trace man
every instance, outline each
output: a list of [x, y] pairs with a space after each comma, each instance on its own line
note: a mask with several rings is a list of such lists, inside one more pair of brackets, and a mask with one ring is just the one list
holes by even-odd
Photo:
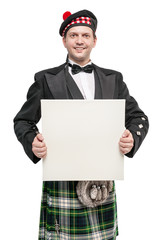
[[[122, 74], [116, 71], [101, 68], [92, 63], [90, 59], [90, 54], [92, 50], [96, 45], [97, 40], [96, 35], [97, 20], [94, 14], [86, 9], [72, 14], [68, 11], [63, 15], [64, 21], [61, 26], [59, 31], [63, 41], [64, 46], [67, 50], [68, 56], [66, 63], [62, 64], [61, 66], [50, 69], [44, 70], [35, 74], [35, 81], [30, 88], [27, 95], [27, 100], [15, 118], [14, 123], [15, 132], [18, 139], [22, 144], [26, 153], [33, 162], [36, 163], [47, 155], [47, 148], [43, 136], [39, 133], [36, 125], [41, 116], [40, 99], [126, 99], [126, 104], [125, 123], [126, 129], [120, 139], [119, 145], [121, 153], [132, 158], [137, 151], [146, 135], [148, 130], [148, 118], [139, 107], [135, 99], [129, 95], [129, 91], [123, 80]], [[49, 182], [43, 182], [43, 194], [41, 206], [41, 210], [39, 239], [78, 239], [84, 240], [89, 239], [114, 240], [118, 234], [117, 217], [115, 186], [113, 182], [112, 190], [104, 203], [92, 208], [83, 205], [79, 200], [76, 191], [78, 181], [51, 181]]]

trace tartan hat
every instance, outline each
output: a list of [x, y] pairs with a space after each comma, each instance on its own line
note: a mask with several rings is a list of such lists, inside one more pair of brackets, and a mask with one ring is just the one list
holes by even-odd
[[91, 12], [87, 10], [82, 10], [77, 12], [73, 14], [72, 14], [69, 12], [68, 11], [63, 14], [63, 17], [64, 21], [61, 25], [60, 29], [59, 30], [59, 34], [62, 36], [64, 36], [71, 27], [78, 26], [86, 26], [90, 27], [95, 33], [97, 26], [97, 19], [95, 15]]

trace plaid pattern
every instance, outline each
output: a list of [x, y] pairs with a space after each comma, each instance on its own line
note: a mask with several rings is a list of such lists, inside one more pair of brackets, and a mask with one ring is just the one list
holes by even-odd
[[69, 27], [74, 24], [82, 23], [86, 24], [91, 25], [91, 18], [87, 17], [79, 17], [75, 19], [71, 21], [72, 22], [68, 24], [63, 31], [63, 34], [62, 34], [64, 37], [64, 34], [68, 27]]
[[[89, 208], [82, 205], [79, 201], [76, 193], [76, 189], [77, 181], [44, 181], [43, 184], [43, 194], [41, 204], [40, 226], [39, 233], [39, 240], [89, 240], [115, 240], [118, 234], [117, 217], [116, 195], [115, 192], [115, 184], [113, 184], [113, 189], [105, 203], [97, 207], [93, 208]], [[56, 223], [59, 228], [56, 228]]]

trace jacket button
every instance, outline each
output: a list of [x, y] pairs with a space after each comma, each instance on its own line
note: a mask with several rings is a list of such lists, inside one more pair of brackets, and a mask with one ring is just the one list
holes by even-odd
[[137, 135], [140, 136], [141, 134], [141, 132], [139, 131], [137, 131]]
[[137, 125], [140, 127], [138, 128], [143, 128], [143, 125], [141, 124]]
[[143, 117], [140, 118], [144, 121], [147, 120]]

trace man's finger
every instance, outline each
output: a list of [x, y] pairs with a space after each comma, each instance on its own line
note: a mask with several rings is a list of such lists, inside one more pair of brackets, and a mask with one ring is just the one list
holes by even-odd
[[120, 147], [120, 150], [122, 154], [125, 154], [129, 152], [129, 148], [124, 148]]
[[133, 143], [133, 139], [131, 138], [122, 138], [121, 137], [120, 142], [125, 143]]
[[44, 158], [46, 156], [47, 152], [46, 151], [42, 153], [36, 153], [35, 155], [39, 158]]
[[126, 143], [124, 143], [120, 142], [119, 145], [123, 148], [130, 148], [134, 145], [133, 144], [132, 142]]
[[47, 145], [43, 142], [39, 141], [34, 141], [32, 144], [33, 147], [38, 148], [42, 148], [46, 146]]
[[33, 147], [33, 150], [38, 153], [42, 153], [48, 150], [47, 149], [46, 147], [41, 148], [35, 147]]

